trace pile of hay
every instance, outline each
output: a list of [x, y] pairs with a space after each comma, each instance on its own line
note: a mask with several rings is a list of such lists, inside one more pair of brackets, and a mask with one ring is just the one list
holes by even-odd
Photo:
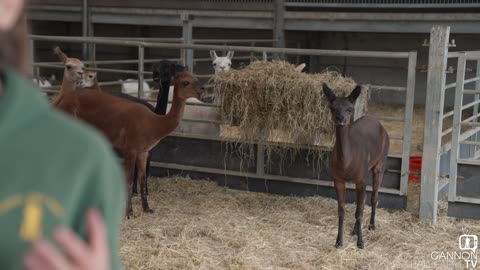
[[[212, 269], [333, 269], [465, 269], [464, 260], [449, 261], [432, 259], [432, 252], [447, 252], [458, 251], [458, 237], [462, 234], [478, 234], [480, 227], [479, 221], [450, 218], [445, 216], [446, 201], [442, 202], [437, 223], [433, 224], [418, 219], [415, 214], [404, 211], [377, 210], [377, 229], [373, 232], [367, 230], [370, 214], [370, 206], [365, 207], [364, 218], [364, 232], [365, 250], [356, 249], [356, 237], [349, 235], [354, 224], [355, 204], [346, 204], [344, 248], [338, 250], [334, 246], [337, 230], [337, 204], [336, 200], [319, 197], [290, 197], [226, 189], [213, 182], [174, 177], [169, 179], [150, 179], [150, 203], [156, 213], [143, 215], [124, 221], [120, 253], [123, 261], [129, 270], [166, 269]], [[141, 213], [141, 202], [137, 196], [134, 200], [134, 213]]]
[[[238, 127], [240, 140], [265, 142], [276, 141], [275, 137], [281, 136], [283, 141], [299, 144], [314, 144], [333, 147], [334, 137], [334, 127], [328, 105], [322, 90], [322, 84], [326, 83], [339, 96], [348, 96], [356, 85], [352, 79], [343, 77], [336, 72], [328, 71], [317, 74], [307, 74], [296, 71], [294, 65], [284, 61], [273, 61], [269, 62], [257, 61], [242, 69], [219, 74], [212, 78], [216, 97], [220, 102], [220, 114], [223, 120], [230, 124]], [[367, 104], [367, 90], [365, 88], [357, 102], [357, 113], [362, 115], [366, 112]]]

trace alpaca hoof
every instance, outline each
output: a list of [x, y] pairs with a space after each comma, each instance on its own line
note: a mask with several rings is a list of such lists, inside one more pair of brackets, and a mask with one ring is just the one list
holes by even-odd
[[360, 249], [364, 249], [364, 244], [362, 243], [357, 243], [357, 248]]
[[368, 228], [370, 231], [374, 231], [376, 228], [375, 224], [370, 224]]
[[343, 241], [341, 242], [337, 242], [335, 245], [335, 246], [337, 249], [342, 247], [343, 245]]

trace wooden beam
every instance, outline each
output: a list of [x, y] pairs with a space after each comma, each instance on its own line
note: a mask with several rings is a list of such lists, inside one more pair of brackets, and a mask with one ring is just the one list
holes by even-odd
[[450, 30], [450, 26], [435, 26], [431, 29], [427, 81], [427, 92], [425, 116], [424, 150], [423, 154], [421, 182], [420, 207], [420, 218], [436, 222], [437, 218], [438, 196], [438, 185], [441, 137], [442, 129], [442, 116], [444, 104], [444, 97], [446, 76], [444, 71], [446, 70], [448, 49], [448, 43]]

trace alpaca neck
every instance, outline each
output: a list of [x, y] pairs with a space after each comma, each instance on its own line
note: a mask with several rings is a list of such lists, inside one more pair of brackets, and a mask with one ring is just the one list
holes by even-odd
[[344, 126], [336, 126], [336, 141], [335, 145], [336, 155], [337, 161], [341, 161], [344, 165], [348, 165], [351, 159], [351, 145], [349, 136], [350, 132], [350, 125], [346, 125]]
[[76, 81], [72, 79], [68, 76], [65, 73], [62, 82], [60, 93], [63, 93], [68, 91], [72, 91], [76, 89]]
[[175, 85], [173, 98], [172, 105], [168, 113], [165, 117], [166, 123], [163, 124], [163, 128], [166, 128], [168, 133], [172, 132], [176, 129], [180, 122], [183, 117], [185, 104], [185, 100], [181, 99], [178, 95], [177, 90], [177, 86]]

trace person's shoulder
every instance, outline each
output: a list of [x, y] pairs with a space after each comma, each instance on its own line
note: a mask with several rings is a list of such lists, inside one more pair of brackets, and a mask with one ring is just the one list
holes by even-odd
[[111, 146], [103, 135], [95, 129], [82, 121], [72, 117], [54, 109], [50, 109], [43, 120], [45, 126], [52, 127], [52, 132], [54, 132], [57, 139], [55, 143], [58, 147], [65, 147], [77, 155], [77, 159], [87, 158], [90, 160], [94, 160], [103, 159], [107, 156], [111, 156], [113, 153]]

